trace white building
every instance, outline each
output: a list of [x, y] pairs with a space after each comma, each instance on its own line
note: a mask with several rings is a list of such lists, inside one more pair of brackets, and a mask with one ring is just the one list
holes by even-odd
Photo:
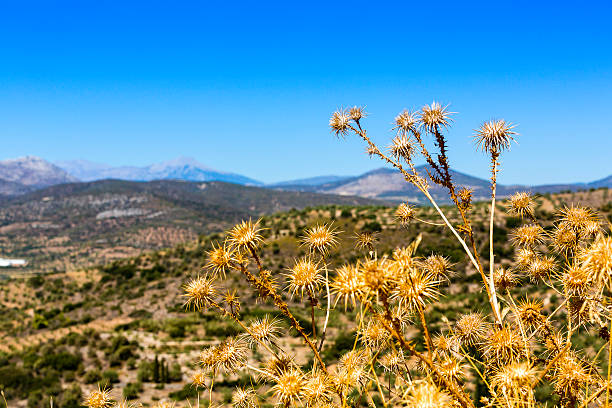
[[22, 267], [26, 265], [28, 261], [21, 259], [8, 259], [0, 258], [0, 267]]

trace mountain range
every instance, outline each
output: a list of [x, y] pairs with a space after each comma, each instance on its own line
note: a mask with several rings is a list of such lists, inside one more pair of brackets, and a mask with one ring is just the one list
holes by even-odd
[[[176, 180], [199, 182], [219, 181], [248, 186], [264, 187], [269, 189], [350, 196], [357, 196], [391, 202], [405, 201], [417, 203], [423, 203], [421, 194], [415, 187], [405, 181], [402, 175], [393, 169], [381, 168], [353, 177], [330, 175], [266, 184], [243, 175], [215, 170], [204, 165], [192, 158], [185, 157], [141, 167], [131, 166], [123, 166], [115, 167], [83, 160], [61, 161], [53, 164], [37, 157], [28, 156], [22, 158], [0, 161], [0, 196], [14, 196], [52, 185], [110, 179], [133, 181]], [[612, 186], [612, 175], [589, 183], [574, 183], [532, 186], [526, 185], [498, 185], [497, 191], [500, 198], [505, 197], [517, 191], [525, 190], [541, 193], [551, 193], [569, 190], [571, 191]], [[489, 198], [490, 190], [490, 181], [452, 170], [452, 177], [457, 185], [473, 189], [474, 201]], [[435, 185], [431, 187], [431, 195], [442, 202], [448, 201], [448, 195], [445, 189]], [[421, 166], [416, 168], [421, 174], [426, 175], [427, 166]]]

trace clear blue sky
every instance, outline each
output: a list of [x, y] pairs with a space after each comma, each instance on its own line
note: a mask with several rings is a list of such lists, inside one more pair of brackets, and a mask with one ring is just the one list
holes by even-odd
[[33, 154], [54, 161], [79, 158], [119, 165], [143, 165], [180, 156], [192, 156], [211, 167], [244, 174], [266, 182], [327, 174], [358, 174], [381, 165], [363, 154], [363, 146], [355, 140], [338, 141], [328, 132], [327, 121], [334, 108], [355, 104], [366, 105], [371, 114], [366, 123], [374, 139], [388, 145], [392, 119], [399, 111], [439, 100], [458, 113], [449, 137], [452, 167], [464, 172], [487, 177], [487, 159], [474, 151], [470, 136], [483, 120], [495, 117], [518, 123], [519, 141], [503, 158], [502, 183], [544, 183], [588, 181], [612, 174], [612, 9], [609, 2], [394, 2], [255, 2], [201, 1], [196, 2], [118, 1], [31, 2], [25, 1], [3, 2], [0, 9], [0, 132], [3, 143], [0, 159]]

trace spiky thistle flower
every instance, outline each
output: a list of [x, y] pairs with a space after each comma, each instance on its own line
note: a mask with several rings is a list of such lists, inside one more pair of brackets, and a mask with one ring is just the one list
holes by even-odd
[[380, 259], [368, 259], [358, 262], [356, 267], [360, 276], [360, 280], [364, 294], [370, 294], [376, 296], [383, 292], [387, 294], [394, 284], [394, 278], [390, 269], [391, 263], [385, 258]]
[[248, 220], [244, 220], [231, 229], [228, 234], [228, 243], [233, 247], [240, 250], [253, 250], [261, 245], [264, 240], [261, 234], [262, 228], [260, 228], [260, 221], [254, 222], [250, 219]]
[[518, 332], [507, 326], [494, 327], [491, 334], [482, 340], [481, 346], [484, 357], [491, 363], [497, 365], [505, 365], [511, 362], [519, 361], [521, 357], [524, 357], [526, 353], [525, 349], [526, 345], [521, 336]]
[[303, 374], [298, 368], [292, 368], [282, 373], [275, 379], [275, 383], [271, 388], [271, 390], [281, 406], [282, 405], [288, 406], [301, 401], [304, 396], [305, 379]]
[[225, 275], [226, 270], [230, 268], [233, 255], [234, 251], [228, 246], [226, 242], [223, 242], [223, 244], [217, 244], [217, 247], [213, 242], [211, 250], [207, 252], [208, 257], [208, 261], [206, 267], [210, 269], [215, 273]]
[[319, 404], [331, 402], [334, 391], [334, 389], [332, 381], [328, 375], [315, 368], [306, 377], [303, 393], [306, 401], [306, 407], [310, 407], [321, 406]]
[[578, 257], [584, 269], [588, 271], [592, 280], [609, 288], [612, 287], [612, 237], [600, 235], [596, 239], [591, 245], [579, 253]]
[[410, 221], [414, 219], [416, 214], [416, 208], [406, 203], [401, 203], [398, 207], [395, 212], [395, 217], [398, 222], [402, 225], [407, 225]]
[[584, 296], [592, 286], [592, 281], [588, 270], [582, 267], [579, 263], [575, 263], [566, 267], [559, 277], [558, 277], [569, 295], [578, 296]]
[[203, 368], [216, 372], [221, 369], [232, 374], [243, 367], [246, 362], [247, 352], [247, 348], [242, 339], [235, 337], [229, 337], [217, 345], [215, 345], [203, 350], [200, 354], [199, 362]]
[[359, 336], [361, 340], [362, 344], [372, 351], [378, 350], [387, 344], [389, 340], [389, 333], [386, 329], [381, 323], [378, 319], [373, 318], [368, 320], [366, 324], [361, 327], [359, 331]]
[[541, 312], [543, 306], [542, 302], [538, 299], [530, 299], [526, 298], [518, 302], [516, 312], [517, 316], [525, 326], [538, 326], [544, 319]]
[[549, 256], [536, 256], [531, 262], [526, 269], [532, 281], [535, 282], [548, 279], [550, 275], [554, 273], [556, 268], [556, 260]]
[[140, 405], [134, 402], [128, 400], [124, 398], [119, 401], [116, 402], [113, 406], [113, 408], [138, 408]]
[[212, 304], [217, 294], [217, 290], [214, 284], [214, 278], [203, 275], [205, 276], [200, 276], [192, 280], [183, 286], [185, 293], [183, 296], [187, 298], [185, 303], [185, 307], [189, 308], [193, 307], [194, 310], [201, 310], [206, 308]]
[[515, 255], [515, 260], [517, 267], [523, 269], [527, 269], [532, 262], [538, 255], [533, 249], [529, 248], [519, 248]]
[[514, 362], [502, 367], [491, 377], [491, 384], [494, 389], [503, 394], [508, 396], [512, 399], [520, 399], [531, 392], [531, 386], [536, 379], [537, 371], [529, 362]]
[[345, 137], [349, 130], [349, 123], [351, 118], [345, 109], [341, 109], [334, 112], [331, 117], [329, 121], [329, 125], [332, 132], [336, 134], [336, 136], [340, 136]]
[[366, 250], [371, 251], [374, 249], [374, 245], [377, 241], [377, 235], [375, 232], [363, 231], [364, 232], [359, 232], [355, 234], [355, 245], [356, 249], [361, 250]]
[[456, 323], [454, 332], [455, 336], [461, 344], [468, 347], [476, 344], [482, 341], [484, 338], [488, 329], [488, 326], [483, 316], [479, 313], [469, 313], [461, 316]]
[[383, 367], [384, 371], [397, 374], [400, 374], [404, 368], [406, 361], [404, 354], [401, 350], [392, 349], [392, 350], [385, 354], [378, 360], [379, 364]]
[[472, 198], [473, 190], [469, 188], [465, 187], [461, 188], [457, 194], [458, 198], [459, 198], [460, 208], [465, 211], [469, 210], [471, 207]]
[[597, 222], [598, 220], [597, 214], [592, 210], [589, 207], [573, 206], [568, 207], [566, 206], [558, 211], [558, 221], [565, 224], [575, 231], [583, 232], [587, 226], [593, 222]]
[[110, 396], [110, 391], [105, 388], [98, 387], [98, 389], [91, 392], [86, 396], [82, 404], [89, 408], [108, 408], [112, 406], [113, 402]]
[[451, 269], [453, 265], [448, 258], [438, 255], [432, 254], [425, 259], [421, 262], [421, 266], [438, 280], [446, 279], [447, 281], [452, 273]]
[[435, 131], [441, 128], [448, 128], [453, 120], [449, 117], [453, 113], [447, 110], [448, 106], [443, 106], [439, 103], [434, 101], [431, 105], [425, 105], [421, 110], [419, 114], [420, 127], [431, 133], [435, 133]]
[[337, 235], [338, 235], [338, 231], [330, 225], [324, 224], [320, 224], [306, 230], [306, 231], [302, 240], [303, 245], [307, 246], [311, 252], [318, 252], [322, 255], [326, 255], [330, 250], [338, 244]]
[[395, 118], [395, 125], [394, 129], [405, 132], [415, 131], [418, 121], [418, 117], [416, 113], [413, 113], [407, 110], [405, 110], [399, 114]]
[[532, 224], [530, 225], [526, 225], [515, 228], [511, 234], [511, 242], [515, 245], [525, 247], [534, 247], [542, 243], [544, 239], [544, 229], [540, 226], [536, 224]]
[[580, 233], [571, 228], [567, 223], [558, 223], [552, 232], [551, 237], [554, 248], [560, 253], [566, 254], [577, 250], [580, 243]]
[[252, 387], [244, 388], [238, 386], [232, 395], [232, 406], [235, 408], [254, 408], [258, 407], [258, 403], [257, 396], [254, 389]]
[[345, 393], [354, 387], [361, 387], [368, 381], [369, 377], [367, 367], [369, 360], [369, 353], [364, 349], [355, 349], [346, 353], [340, 358], [337, 371], [337, 375], [334, 379], [337, 381], [336, 386]]
[[191, 382], [193, 386], [197, 389], [202, 389], [206, 387], [206, 381], [209, 377], [207, 373], [203, 371], [199, 370], [194, 373], [191, 377]]
[[402, 133], [393, 138], [389, 149], [392, 155], [398, 159], [403, 159], [409, 162], [414, 154], [414, 145], [413, 141], [408, 138], [405, 133]]
[[462, 379], [465, 375], [466, 366], [454, 357], [446, 356], [439, 361], [435, 361], [435, 365], [437, 369], [443, 377], [450, 381], [457, 382]]
[[568, 351], [561, 356], [556, 362], [553, 367], [552, 382], [556, 393], [560, 395], [563, 400], [576, 401], [587, 386], [594, 381], [584, 363], [576, 356], [574, 352]]
[[520, 282], [519, 278], [515, 272], [512, 268], [508, 268], [498, 267], [494, 272], [493, 276], [495, 287], [503, 291], [516, 287]]
[[441, 354], [447, 356], [456, 350], [458, 345], [457, 342], [457, 338], [452, 337], [441, 333], [436, 335], [432, 339], [432, 343], [436, 352]]
[[435, 385], [429, 382], [422, 382], [415, 386], [414, 386], [406, 398], [406, 406], [410, 407], [429, 408], [447, 408], [453, 405], [453, 401], [449, 394], [441, 390]]
[[240, 302], [238, 297], [236, 294], [236, 289], [231, 290], [227, 289], [223, 296], [223, 300], [229, 309], [228, 313], [232, 316], [238, 316], [241, 308]]
[[346, 264], [336, 270], [336, 276], [333, 280], [330, 285], [332, 292], [335, 296], [334, 308], [342, 298], [344, 301], [345, 311], [350, 300], [354, 308], [356, 305], [356, 299], [360, 298], [363, 293], [363, 285], [357, 270], [355, 266]]
[[248, 333], [244, 333], [242, 336], [247, 342], [251, 346], [261, 343], [269, 343], [276, 340], [281, 328], [280, 321], [276, 318], [272, 318], [268, 315], [267, 315], [260, 319], [256, 319], [250, 324]]
[[353, 107], [349, 109], [348, 114], [351, 120], [358, 122], [362, 119], [366, 117], [367, 115], [364, 108], [363, 107], [353, 106]]
[[490, 154], [494, 153], [498, 154], [503, 150], [509, 148], [511, 143], [514, 139], [512, 136], [518, 134], [512, 130], [516, 126], [503, 120], [491, 120], [483, 123], [480, 128], [475, 131], [474, 139], [478, 147]]
[[411, 310], [417, 310], [422, 309], [428, 303], [437, 299], [440, 294], [438, 287], [439, 282], [434, 275], [426, 271], [421, 271], [415, 270], [399, 281], [392, 292], [392, 298], [399, 300], [400, 306], [404, 305]]
[[261, 378], [269, 381], [273, 381], [284, 373], [291, 370], [299, 368], [294, 361], [292, 357], [284, 353], [281, 353], [266, 361], [265, 366], [264, 373]]
[[321, 273], [318, 263], [307, 257], [303, 257], [303, 258], [296, 260], [295, 264], [285, 276], [287, 277], [289, 283], [287, 288], [293, 296], [294, 295], [299, 294], [302, 299], [305, 291], [310, 296], [314, 297], [324, 279]]
[[522, 218], [526, 215], [533, 215], [533, 211], [534, 205], [532, 198], [527, 192], [517, 192], [510, 197], [508, 201], [508, 212], [511, 214], [516, 215]]

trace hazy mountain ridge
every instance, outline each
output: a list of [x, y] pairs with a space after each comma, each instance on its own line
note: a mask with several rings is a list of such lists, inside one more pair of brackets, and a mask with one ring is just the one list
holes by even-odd
[[73, 182], [78, 180], [59, 167], [40, 158], [33, 156], [26, 156], [18, 158], [0, 161], [0, 194], [9, 195], [22, 194], [34, 189], [46, 187], [52, 185]]
[[107, 179], [117, 179], [131, 181], [174, 180], [199, 181], [220, 181], [246, 185], [262, 185], [261, 182], [242, 175], [220, 171], [208, 167], [189, 157], [180, 157], [176, 159], [141, 167], [135, 166], [121, 166], [115, 167], [100, 163], [89, 162], [85, 160], [61, 161], [55, 163], [76, 178], [82, 181], [91, 181]]

